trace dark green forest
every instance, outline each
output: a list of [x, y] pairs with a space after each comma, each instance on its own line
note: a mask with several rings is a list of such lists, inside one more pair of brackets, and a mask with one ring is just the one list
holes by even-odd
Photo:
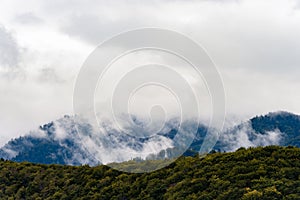
[[[167, 167], [150, 173], [133, 174], [121, 172], [110, 168], [106, 166], [99, 166], [95, 167], [83, 166], [78, 167], [58, 165], [46, 165], [27, 163], [19, 163], [1, 160], [0, 163], [0, 199], [124, 199], [206, 199], [268, 199], [272, 200], [281, 199], [300, 199], [300, 149], [295, 147], [287, 147], [269, 146], [247, 149], [241, 148], [235, 152], [229, 153], [212, 153], [204, 157], [195, 156], [193, 157], [182, 157]], [[134, 161], [118, 164], [121, 169], [135, 168], [137, 172], [143, 168], [152, 164], [157, 165], [157, 161], [148, 161], [137, 165]]]

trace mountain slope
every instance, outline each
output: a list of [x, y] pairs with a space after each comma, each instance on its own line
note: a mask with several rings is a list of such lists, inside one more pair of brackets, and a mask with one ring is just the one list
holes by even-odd
[[[300, 149], [293, 147], [282, 147], [270, 146], [266, 147], [251, 148], [246, 150], [242, 148], [235, 152], [231, 153], [218, 153], [210, 154], [203, 158], [195, 157], [182, 157], [167, 167], [151, 173], [135, 174], [122, 173], [105, 166], [90, 167], [86, 166], [77, 167], [56, 165], [40, 165], [29, 163], [16, 163], [9, 161], [0, 161], [0, 199], [121, 199], [220, 199], [224, 200], [228, 199], [232, 200], [237, 199], [268, 199], [272, 200], [281, 199], [300, 199]], [[118, 164], [124, 168], [133, 167], [134, 161]], [[144, 165], [137, 165], [140, 167], [155, 164], [156, 161], [146, 161]]]
[[[27, 135], [10, 141], [3, 147], [0, 150], [0, 157], [14, 161], [20, 162], [27, 161], [35, 163], [54, 164], [61, 164], [76, 165], [87, 164], [95, 165], [99, 163], [86, 149], [79, 141], [80, 141], [79, 135], [76, 134], [75, 121], [70, 116], [66, 116], [54, 122], [53, 122], [40, 126], [38, 130], [34, 131]], [[81, 126], [88, 126], [88, 124], [83, 124], [82, 122]]]
[[264, 134], [268, 131], [271, 131], [278, 130], [284, 134], [289, 137], [284, 137], [284, 138], [280, 143], [280, 145], [287, 146], [287, 145], [300, 146], [300, 116], [292, 114], [293, 113], [283, 112], [278, 112], [276, 113], [269, 113], [268, 115], [256, 117], [252, 119], [251, 118], [251, 123], [252, 127], [255, 131], [259, 133]]
[[[0, 157], [18, 162], [27, 161], [36, 163], [53, 164], [51, 163], [60, 164], [77, 165], [88, 164], [92, 166], [105, 162], [108, 163], [117, 161], [118, 157], [113, 158], [105, 156], [110, 154], [115, 151], [117, 156], [119, 152], [125, 157], [118, 162], [134, 159], [130, 153], [126, 154], [126, 152], [137, 152], [144, 156], [143, 159], [149, 158], [154, 159], [159, 158], [172, 157], [172, 141], [177, 132], [176, 125], [176, 121], [168, 122], [166, 127], [159, 135], [158, 140], [147, 138], [137, 139], [130, 135], [123, 134], [110, 126], [108, 122], [103, 122], [101, 125], [109, 134], [102, 137], [97, 146], [92, 148], [83, 145], [82, 140], [89, 137], [94, 131], [92, 126], [85, 121], [76, 119], [76, 117], [65, 116], [65, 117], [40, 127], [37, 131], [33, 131], [27, 135], [10, 141], [5, 146], [0, 149]], [[214, 148], [217, 151], [223, 152], [234, 151], [241, 147], [260, 146], [277, 145], [286, 146], [290, 145], [300, 147], [300, 117], [291, 113], [283, 112], [276, 112], [262, 116], [258, 116], [236, 126], [228, 129], [221, 133], [218, 141]], [[208, 128], [200, 124], [195, 138], [189, 149], [183, 154], [190, 157], [199, 151]], [[152, 146], [159, 149], [157, 155], [146, 154]], [[78, 135], [78, 129], [83, 130], [84, 135]], [[96, 153], [100, 153], [97, 160], [95, 157]], [[157, 143], [166, 145], [156, 145]]]

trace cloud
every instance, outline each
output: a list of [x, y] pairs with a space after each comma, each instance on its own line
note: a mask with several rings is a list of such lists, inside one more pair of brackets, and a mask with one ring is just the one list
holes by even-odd
[[35, 25], [40, 24], [44, 21], [41, 18], [37, 17], [34, 13], [30, 12], [28, 12], [20, 14], [15, 17], [15, 21], [23, 25]]
[[45, 67], [47, 68], [43, 68], [39, 70], [39, 74], [38, 75], [37, 81], [41, 83], [47, 82], [49, 83], [60, 84], [64, 83], [64, 81], [58, 74], [54, 68]]
[[[7, 141], [12, 135], [17, 136], [40, 124], [45, 123], [67, 113], [72, 113], [72, 99], [73, 85], [81, 65], [92, 50], [102, 41], [120, 32], [141, 27], [159, 27], [174, 30], [187, 35], [205, 47], [211, 57], [217, 65], [223, 78], [227, 97], [227, 112], [241, 120], [257, 114], [266, 113], [270, 111], [283, 110], [300, 113], [299, 75], [300, 27], [300, 12], [295, 8], [299, 1], [272, 0], [266, 1], [255, 0], [231, 1], [218, 0], [210, 1], [179, 1], [159, 0], [141, 2], [136, 0], [124, 1], [72, 1], [68, 0], [40, 1], [32, 0], [22, 3], [15, 0], [2, 2], [0, 9], [0, 18], [3, 25], [0, 29], [0, 90], [0, 123], [1, 143]], [[8, 75], [5, 71], [9, 69], [15, 69]]]
[[67, 34], [72, 37], [76, 37], [93, 45], [99, 44], [104, 38], [109, 37], [114, 33], [116, 34], [128, 28], [128, 23], [127, 19], [123, 19], [115, 21], [108, 20], [106, 15], [101, 16], [92, 14], [84, 14], [76, 15], [72, 14], [64, 24], [62, 24], [61, 30]]
[[18, 67], [18, 63], [20, 59], [20, 50], [16, 41], [12, 34], [6, 28], [0, 24], [0, 68], [16, 68]]
[[264, 146], [275, 145], [279, 145], [281, 141], [284, 137], [284, 133], [282, 133], [278, 130], [276, 129], [272, 131], [267, 131], [267, 132], [263, 134], [259, 133], [256, 133], [253, 129], [250, 123], [251, 122], [245, 122], [239, 126], [237, 126], [233, 128], [231, 128], [222, 134], [219, 140], [225, 146], [224, 150], [227, 151], [234, 151], [241, 147], [245, 147], [246, 148], [251, 147]]

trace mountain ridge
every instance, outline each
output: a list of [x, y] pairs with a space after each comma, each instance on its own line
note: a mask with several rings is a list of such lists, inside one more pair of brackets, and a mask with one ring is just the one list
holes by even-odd
[[[89, 149], [81, 143], [82, 138], [76, 133], [79, 127], [87, 135], [92, 134], [94, 128], [85, 121], [78, 122], [75, 117], [66, 115], [62, 118], [39, 127], [37, 131], [10, 141], [0, 149], [0, 157], [10, 160], [19, 162], [26, 161], [37, 163], [54, 164], [80, 165], [87, 164], [94, 166], [102, 163], [105, 158], [97, 159], [95, 156], [95, 149]], [[290, 145], [300, 147], [300, 116], [295, 114], [283, 111], [271, 112], [265, 115], [255, 116], [249, 120], [227, 129], [221, 134], [213, 150], [223, 152], [234, 151], [241, 147], [262, 146], [275, 145], [286, 146]], [[100, 146], [104, 151], [121, 150], [132, 150], [140, 152], [157, 141], [149, 139], [143, 139], [137, 140], [126, 135], [125, 136], [108, 126], [110, 136], [113, 138], [113, 142], [108, 141], [109, 139], [103, 137], [105, 141]], [[194, 139], [189, 148], [185, 151], [184, 155], [191, 156], [198, 152], [200, 148], [208, 129], [205, 125], [200, 124]], [[169, 124], [165, 132], [160, 133], [160, 136], [164, 141], [157, 140], [163, 143], [172, 141], [177, 132], [177, 128], [173, 128], [176, 121]], [[161, 150], [159, 153], [161, 157], [172, 156], [172, 148], [160, 146]], [[149, 156], [145, 154], [144, 158], [153, 159], [158, 157], [154, 155]], [[127, 160], [136, 158], [129, 155]], [[125, 147], [120, 147], [120, 143], [124, 143]], [[110, 162], [115, 162], [110, 157]], [[120, 137], [115, 137], [115, 135], [121, 135]]]

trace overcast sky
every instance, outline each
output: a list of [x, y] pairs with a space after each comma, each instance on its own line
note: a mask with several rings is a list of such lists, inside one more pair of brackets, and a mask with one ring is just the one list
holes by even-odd
[[204, 47], [217, 66], [222, 76], [226, 93], [226, 108], [229, 118], [233, 117], [242, 120], [257, 114], [264, 114], [270, 111], [284, 110], [300, 114], [300, 0], [205, 0], [199, 1], [187, 0], [161, 0], [149, 1], [127, 0], [104, 1], [54, 0], [50, 1], [36, 0], [23, 1], [19, 0], [0, 0], [0, 146], [12, 138], [23, 134], [43, 124], [67, 114], [73, 114], [72, 97], [75, 80], [81, 66], [87, 57], [96, 46], [106, 39], [120, 32], [137, 28], [148, 27], [156, 27], [170, 29], [184, 34], [192, 38]]

